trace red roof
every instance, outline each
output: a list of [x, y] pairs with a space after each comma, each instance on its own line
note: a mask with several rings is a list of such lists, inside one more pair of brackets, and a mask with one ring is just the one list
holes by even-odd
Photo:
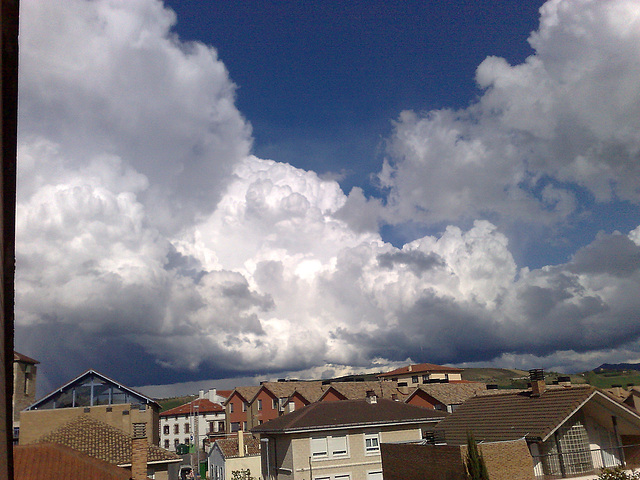
[[195, 407], [198, 406], [197, 410], [199, 414], [208, 413], [224, 412], [225, 411], [224, 407], [207, 399], [200, 398], [193, 400], [193, 401], [165, 411], [159, 414], [162, 417], [170, 416], [187, 415], [194, 413]]
[[13, 450], [14, 460], [14, 478], [22, 480], [75, 480], [79, 478], [86, 480], [129, 480], [132, 474], [129, 470], [116, 466], [105, 461], [94, 458], [63, 445], [51, 443], [14, 446]]
[[411, 365], [399, 368], [395, 370], [377, 375], [379, 377], [387, 377], [399, 375], [435, 373], [460, 373], [464, 370], [458, 368], [426, 363]]
[[20, 353], [14, 351], [14, 361], [18, 361], [26, 363], [35, 364], [39, 364], [40, 362]]

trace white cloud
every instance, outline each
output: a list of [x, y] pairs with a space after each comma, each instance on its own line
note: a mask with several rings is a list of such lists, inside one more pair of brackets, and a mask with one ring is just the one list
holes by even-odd
[[[448, 222], [439, 234], [425, 235], [399, 248], [383, 241], [376, 229], [376, 214], [383, 202], [367, 202], [359, 189], [345, 195], [337, 182], [288, 165], [251, 156], [249, 129], [234, 105], [234, 87], [212, 47], [182, 43], [169, 31], [176, 18], [157, 1], [69, 1], [63, 6], [33, 1], [22, 2], [21, 91], [17, 241], [17, 338], [27, 353], [47, 363], [61, 381], [77, 373], [76, 365], [127, 373], [134, 383], [166, 383], [166, 375], [183, 380], [261, 372], [266, 376], [286, 371], [310, 373], [364, 371], [407, 360], [449, 362], [523, 358], [560, 365], [556, 352], [573, 351], [580, 363], [591, 353], [637, 343], [640, 277], [638, 228], [629, 234], [600, 235], [564, 264], [518, 271], [505, 230], [487, 215], [550, 223], [573, 212], [575, 197], [559, 183], [543, 185], [538, 196], [521, 185], [534, 185], [543, 174], [582, 184], [606, 199], [604, 183], [630, 199], [638, 173], [630, 160], [638, 140], [623, 121], [637, 121], [636, 85], [627, 85], [632, 106], [621, 113], [613, 107], [587, 105], [580, 86], [596, 79], [584, 68], [572, 76], [547, 72], [547, 66], [565, 67], [580, 29], [625, 45], [636, 37], [633, 28], [613, 38], [617, 7], [610, 7], [608, 22], [575, 21], [569, 5], [552, 3], [545, 7], [540, 33], [531, 37], [538, 54], [516, 68], [489, 58], [478, 70], [478, 81], [488, 89], [477, 105], [464, 112], [438, 111], [422, 117], [406, 112], [400, 118], [389, 147], [395, 161], [386, 164], [380, 178], [390, 189], [388, 213], [402, 220]], [[622, 153], [616, 160], [600, 160], [598, 148], [611, 140]], [[560, 133], [579, 138], [563, 156], [554, 156]], [[578, 156], [603, 166], [597, 175], [574, 169]], [[601, 109], [604, 125], [592, 119], [565, 133], [573, 117], [594, 115]], [[558, 105], [560, 83], [575, 81], [576, 95]], [[604, 53], [588, 61], [576, 54], [572, 61], [583, 67], [591, 61], [600, 70], [609, 63]], [[619, 66], [634, 69], [634, 52]], [[582, 2], [581, 8], [605, 8], [593, 2]], [[625, 75], [606, 78], [611, 88]], [[534, 97], [522, 95], [522, 89], [531, 87]], [[467, 228], [453, 223], [464, 217]]]
[[[640, 53], [637, 48], [640, 37], [640, 6], [634, 1], [600, 2], [596, 0], [564, 1], [551, 0], [541, 8], [540, 28], [529, 37], [535, 53], [522, 64], [511, 66], [503, 58], [489, 57], [478, 67], [476, 79], [483, 91], [477, 103], [463, 111], [438, 110], [421, 116], [404, 111], [395, 126], [395, 132], [389, 144], [389, 159], [379, 175], [382, 186], [390, 189], [390, 211], [385, 218], [389, 222], [407, 221], [450, 222], [479, 218], [499, 218], [501, 223], [520, 221], [543, 224], [562, 220], [575, 211], [576, 199], [566, 184], [583, 186], [600, 201], [610, 201], [614, 196], [638, 203], [640, 179], [640, 134], [635, 126], [640, 124]], [[534, 194], [536, 188], [542, 189], [542, 194]]]

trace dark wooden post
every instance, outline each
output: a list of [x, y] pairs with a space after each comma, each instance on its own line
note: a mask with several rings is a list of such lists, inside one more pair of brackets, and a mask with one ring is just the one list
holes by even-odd
[[0, 263], [2, 267], [0, 278], [0, 315], [2, 315], [2, 338], [0, 342], [0, 355], [3, 360], [3, 367], [0, 372], [0, 455], [0, 478], [13, 479], [13, 457], [12, 453], [13, 435], [12, 397], [13, 391], [14, 309], [15, 241], [16, 169], [17, 143], [18, 54], [18, 34], [19, 0], [3, 0], [0, 4], [1, 41], [0, 67], [2, 71], [0, 88], [1, 92], [2, 113], [0, 131], [2, 147], [0, 189], [2, 237], [0, 252]]

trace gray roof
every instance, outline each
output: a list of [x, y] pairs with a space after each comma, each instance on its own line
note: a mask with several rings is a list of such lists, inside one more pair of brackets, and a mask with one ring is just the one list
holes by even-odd
[[377, 403], [370, 403], [365, 400], [347, 400], [327, 402], [315, 402], [291, 413], [278, 417], [252, 429], [252, 433], [279, 433], [363, 427], [363, 426], [426, 423], [436, 423], [447, 415], [443, 412], [414, 406], [386, 399], [378, 399]]

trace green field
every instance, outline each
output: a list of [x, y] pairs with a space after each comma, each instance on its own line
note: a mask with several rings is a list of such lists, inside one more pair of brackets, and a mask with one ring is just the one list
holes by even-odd
[[605, 371], [596, 373], [592, 371], [586, 372], [584, 374], [586, 381], [593, 386], [600, 388], [610, 388], [615, 385], [625, 387], [632, 385], [640, 385], [640, 371], [626, 370], [628, 371]]

